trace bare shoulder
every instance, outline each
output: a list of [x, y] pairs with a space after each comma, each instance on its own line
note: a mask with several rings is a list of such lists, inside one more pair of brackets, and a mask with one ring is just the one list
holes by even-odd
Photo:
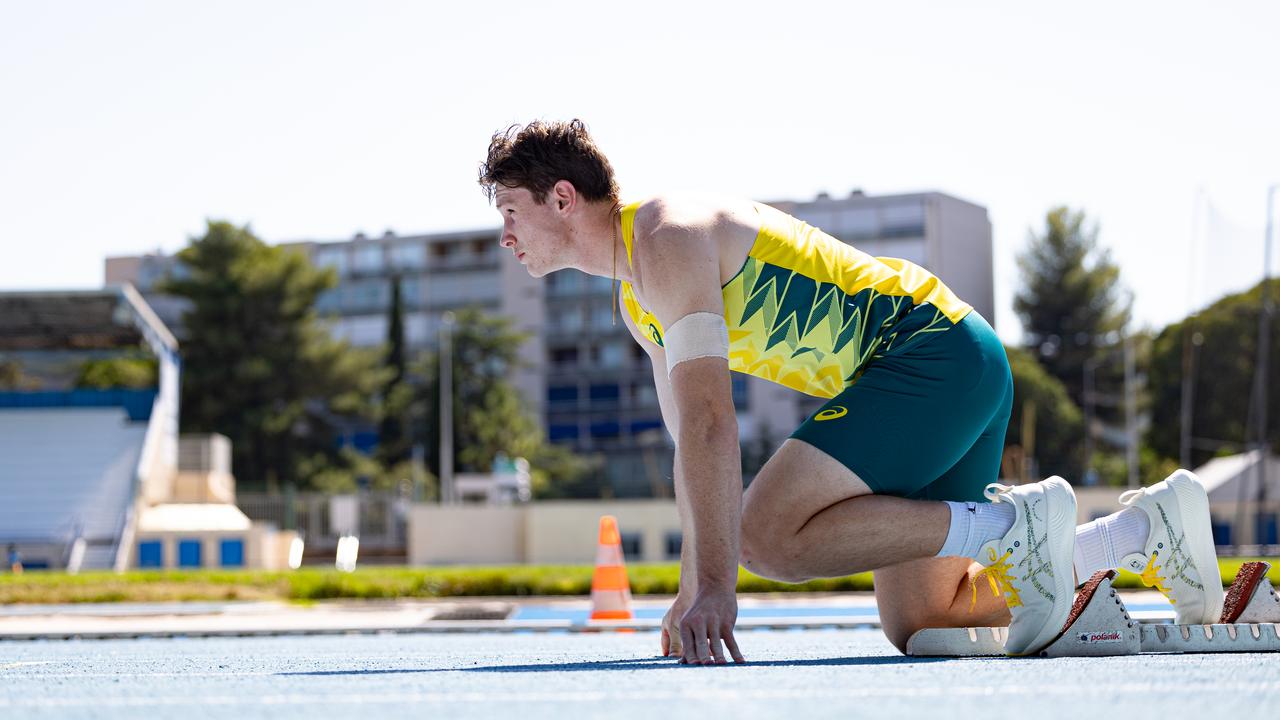
[[635, 229], [637, 236], [646, 238], [658, 235], [691, 235], [697, 233], [709, 236], [731, 223], [750, 210], [751, 202], [734, 198], [707, 194], [685, 194], [652, 197], [642, 202], [635, 215]]
[[634, 227], [635, 246], [633, 251], [639, 291], [660, 321], [668, 323], [690, 312], [702, 310], [714, 312], [723, 305], [719, 295], [722, 247], [726, 236], [725, 227], [732, 225], [736, 210], [728, 201], [708, 197], [662, 196], [643, 201], [636, 213]]

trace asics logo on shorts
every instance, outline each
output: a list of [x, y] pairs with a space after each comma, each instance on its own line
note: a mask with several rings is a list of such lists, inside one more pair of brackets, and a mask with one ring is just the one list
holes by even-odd
[[833, 407], [825, 409], [818, 413], [814, 418], [815, 421], [824, 421], [836, 419], [844, 416], [848, 413], [847, 408], [840, 406], [833, 406]]

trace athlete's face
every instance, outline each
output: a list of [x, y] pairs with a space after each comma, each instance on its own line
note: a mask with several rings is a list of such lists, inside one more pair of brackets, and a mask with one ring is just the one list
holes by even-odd
[[532, 193], [524, 188], [500, 188], [495, 193], [495, 205], [503, 219], [503, 229], [500, 244], [513, 252], [516, 258], [525, 265], [529, 273], [535, 277], [541, 277], [553, 271], [568, 267], [566, 249], [568, 236], [566, 219], [553, 189], [543, 203], [536, 202]]

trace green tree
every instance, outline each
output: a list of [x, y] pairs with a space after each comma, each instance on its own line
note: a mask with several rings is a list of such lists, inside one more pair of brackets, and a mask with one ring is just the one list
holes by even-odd
[[337, 425], [374, 416], [374, 397], [386, 381], [376, 353], [356, 349], [333, 339], [316, 318], [314, 305], [317, 295], [337, 282], [333, 272], [316, 270], [301, 252], [265, 245], [246, 228], [210, 220], [205, 233], [177, 255], [183, 270], [161, 284], [161, 291], [187, 299], [192, 304], [182, 320], [187, 334], [183, 344], [182, 420], [184, 432], [221, 432], [233, 442], [233, 470], [243, 487], [273, 489], [287, 483], [305, 487], [321, 473], [350, 467], [334, 441]]
[[1063, 383], [1046, 371], [1031, 352], [1018, 348], [1007, 348], [1014, 384], [1014, 400], [1012, 413], [1006, 436], [1005, 446], [1016, 445], [1027, 451], [1022, 431], [1024, 414], [1034, 406], [1034, 447], [1032, 451], [1040, 477], [1059, 475], [1073, 482], [1078, 482], [1082, 475], [1083, 453], [1083, 418], [1080, 410], [1068, 395]]
[[158, 386], [158, 360], [144, 351], [139, 350], [117, 357], [87, 359], [80, 367], [74, 382], [76, 388], [96, 388], [100, 389], [119, 388], [132, 388], [137, 389], [154, 388]]
[[[1156, 451], [1168, 458], [1180, 458], [1184, 349], [1188, 351], [1192, 372], [1192, 393], [1191, 432], [1194, 442], [1191, 455], [1192, 465], [1198, 465], [1223, 452], [1238, 452], [1255, 439], [1249, 420], [1257, 349], [1262, 287], [1261, 283], [1248, 291], [1223, 297], [1199, 313], [1163, 329], [1155, 338], [1149, 375], [1149, 387], [1153, 419], [1146, 439]], [[1270, 329], [1271, 345], [1268, 373], [1268, 439], [1273, 450], [1280, 447], [1280, 312], [1273, 315]]]
[[[522, 365], [521, 348], [528, 335], [512, 328], [510, 319], [486, 314], [472, 307], [456, 312], [452, 335], [453, 361], [453, 438], [455, 469], [464, 472], [488, 472], [499, 451], [510, 457], [524, 457], [530, 462], [534, 493], [540, 497], [562, 497], [599, 490], [588, 478], [599, 461], [578, 456], [564, 448], [546, 443], [539, 423], [532, 415], [509, 378], [513, 370]], [[422, 380], [417, 397], [418, 435], [424, 447], [428, 466], [439, 471], [439, 359], [438, 348], [417, 362], [415, 372]]]
[[1057, 207], [1048, 212], [1043, 235], [1030, 234], [1028, 247], [1017, 259], [1022, 278], [1022, 288], [1015, 296], [1014, 307], [1022, 322], [1026, 347], [1034, 353], [1048, 372], [1062, 382], [1072, 400], [1079, 406], [1083, 400], [1083, 370], [1085, 362], [1096, 355], [1100, 347], [1117, 343], [1129, 320], [1129, 302], [1121, 285], [1119, 268], [1112, 262], [1108, 251], [1098, 246], [1098, 226], [1088, 224], [1083, 212]]

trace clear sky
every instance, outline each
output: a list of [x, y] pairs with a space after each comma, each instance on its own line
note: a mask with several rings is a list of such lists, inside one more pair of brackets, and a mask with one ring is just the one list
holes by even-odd
[[648, 2], [627, 4], [534, 2], [0, 2], [0, 290], [100, 286], [104, 256], [178, 250], [210, 217], [248, 224], [267, 241], [347, 238], [359, 231], [405, 233], [496, 226], [497, 218], [473, 182], [492, 131], [531, 118], [584, 118], [612, 160], [627, 197], [691, 189], [725, 191], [760, 199], [808, 198], [817, 193], [943, 191], [987, 206], [995, 230], [997, 327], [1006, 340], [1020, 335], [1010, 304], [1018, 283], [1015, 256], [1055, 203], [1083, 209], [1096, 220], [1134, 295], [1139, 323], [1157, 327], [1261, 276], [1266, 187], [1280, 180], [1280, 3], [1098, 2]]

